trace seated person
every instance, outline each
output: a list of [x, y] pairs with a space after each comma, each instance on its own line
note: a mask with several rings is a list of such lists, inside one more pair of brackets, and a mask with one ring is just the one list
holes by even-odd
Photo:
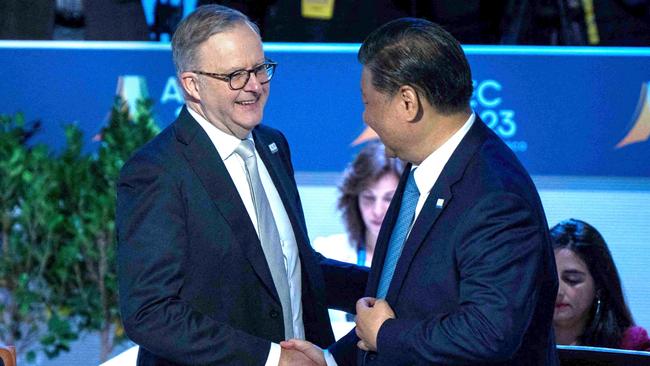
[[[398, 159], [386, 157], [383, 144], [374, 141], [368, 143], [360, 152], [344, 173], [342, 183], [339, 188], [340, 194], [337, 207], [342, 213], [343, 218], [347, 233], [316, 238], [313, 243], [314, 248], [320, 253], [329, 258], [365, 266], [370, 266], [379, 231], [383, 220], [403, 170], [403, 163]], [[352, 316], [336, 310], [330, 310], [330, 317], [332, 321], [335, 335], [337, 339], [346, 334], [354, 325]]]
[[614, 348], [633, 350], [650, 351], [650, 340], [645, 329], [635, 325], [624, 298], [619, 275], [605, 240], [595, 228], [587, 223], [576, 219], [570, 219], [561, 222], [553, 227], [550, 232], [552, 237], [559, 281], [553, 321], [557, 344]]

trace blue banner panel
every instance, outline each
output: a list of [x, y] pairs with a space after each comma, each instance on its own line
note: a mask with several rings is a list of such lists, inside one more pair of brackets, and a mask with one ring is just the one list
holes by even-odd
[[[465, 50], [472, 66], [475, 91], [471, 103], [475, 111], [512, 148], [533, 175], [553, 175], [650, 177], [650, 101], [648, 86], [650, 79], [650, 49], [467, 46]], [[113, 98], [118, 90], [131, 99], [143, 94], [153, 100], [156, 119], [163, 128], [170, 123], [182, 104], [182, 93], [175, 79], [169, 45], [149, 43], [86, 42], [0, 42], [0, 66], [4, 72], [0, 92], [0, 114], [23, 112], [28, 120], [42, 120], [44, 128], [38, 139], [55, 147], [64, 143], [62, 125], [76, 122], [86, 133], [89, 149], [95, 144], [92, 139], [106, 122]], [[361, 67], [356, 60], [358, 45], [314, 44], [265, 44], [266, 55], [279, 63], [263, 123], [282, 129], [290, 141], [296, 170], [306, 172], [337, 172], [342, 170], [358, 150], [351, 143], [364, 132], [360, 86]]]

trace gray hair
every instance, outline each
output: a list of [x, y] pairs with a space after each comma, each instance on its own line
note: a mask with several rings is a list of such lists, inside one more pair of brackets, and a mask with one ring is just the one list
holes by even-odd
[[177, 74], [191, 69], [196, 67], [196, 51], [199, 46], [213, 35], [229, 30], [238, 24], [247, 24], [259, 35], [260, 33], [259, 28], [244, 14], [236, 10], [224, 6], [213, 4], [201, 6], [180, 22], [172, 38], [172, 51], [173, 59]]

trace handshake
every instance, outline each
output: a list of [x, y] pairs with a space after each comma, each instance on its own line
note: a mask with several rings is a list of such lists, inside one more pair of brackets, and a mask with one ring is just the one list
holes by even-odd
[[[388, 319], [395, 318], [394, 312], [385, 300], [377, 299], [369, 297], [365, 297], [358, 300], [356, 304], [355, 330], [356, 334], [360, 339], [357, 343], [357, 347], [364, 351], [377, 351], [377, 334], [382, 324]], [[305, 340], [293, 339], [279, 343], [282, 348], [279, 366], [292, 365], [317, 365], [321, 366], [328, 365], [325, 358], [325, 354], [323, 350], [317, 346]]]

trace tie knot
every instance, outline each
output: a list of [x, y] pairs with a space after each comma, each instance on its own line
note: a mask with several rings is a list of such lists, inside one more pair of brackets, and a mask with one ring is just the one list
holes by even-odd
[[254, 150], [255, 150], [253, 141], [249, 139], [244, 139], [240, 143], [235, 150], [235, 154], [236, 153], [245, 160], [249, 158], [254, 156]]
[[408, 177], [405, 188], [405, 194], [417, 194], [419, 197], [419, 191], [414, 178], [414, 173], [417, 168], [411, 170]]

